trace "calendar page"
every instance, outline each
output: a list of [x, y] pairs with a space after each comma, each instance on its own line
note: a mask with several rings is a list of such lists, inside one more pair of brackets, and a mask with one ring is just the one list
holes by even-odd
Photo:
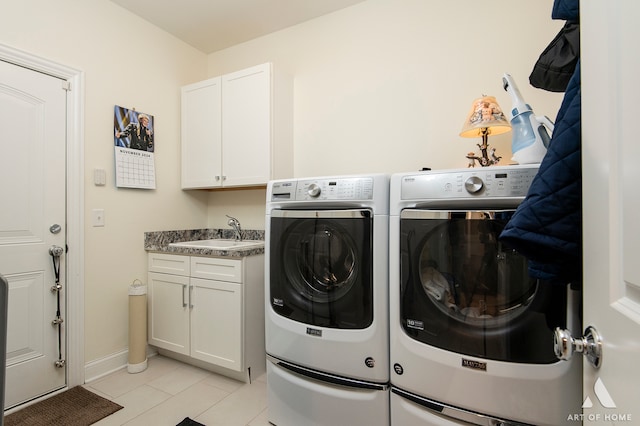
[[120, 187], [150, 189], [156, 189], [155, 176], [154, 155], [152, 152], [148, 152], [119, 147], [115, 147], [116, 171], [116, 186]]
[[154, 152], [155, 148], [154, 119], [152, 115], [138, 112], [133, 109], [129, 109], [115, 105], [114, 110], [114, 131], [116, 182], [117, 187], [156, 189], [155, 178]]

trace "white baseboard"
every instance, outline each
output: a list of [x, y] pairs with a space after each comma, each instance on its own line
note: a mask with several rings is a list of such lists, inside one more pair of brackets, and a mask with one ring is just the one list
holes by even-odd
[[[128, 348], [121, 351], [85, 364], [85, 383], [89, 383], [109, 374], [128, 367]], [[157, 352], [150, 347], [147, 347], [147, 358], [158, 354]]]

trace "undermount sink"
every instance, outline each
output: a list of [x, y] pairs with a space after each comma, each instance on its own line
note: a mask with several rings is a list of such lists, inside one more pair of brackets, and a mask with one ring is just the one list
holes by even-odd
[[210, 239], [208, 240], [198, 240], [181, 242], [171, 243], [168, 245], [171, 247], [200, 248], [204, 248], [218, 250], [235, 250], [264, 247], [264, 241], [260, 240], [248, 240], [238, 241], [230, 239]]

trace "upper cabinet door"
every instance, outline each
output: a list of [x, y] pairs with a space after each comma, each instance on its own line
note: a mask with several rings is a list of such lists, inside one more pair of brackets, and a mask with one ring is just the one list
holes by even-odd
[[270, 178], [271, 172], [271, 65], [267, 63], [222, 76], [222, 157], [224, 186], [241, 186], [266, 184]]
[[182, 124], [181, 138], [182, 171], [181, 176], [182, 188], [205, 188], [218, 187], [222, 185], [222, 162], [221, 153], [222, 147], [221, 78], [217, 77], [183, 87], [181, 93], [181, 120]]
[[288, 74], [274, 71], [271, 62], [182, 87], [182, 189], [264, 186], [269, 180], [292, 177], [293, 165], [293, 80]]

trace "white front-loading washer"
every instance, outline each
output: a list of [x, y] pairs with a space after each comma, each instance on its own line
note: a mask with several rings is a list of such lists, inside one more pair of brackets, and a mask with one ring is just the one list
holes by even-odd
[[267, 190], [265, 262], [266, 268], [265, 309], [269, 421], [277, 426], [319, 425], [355, 425], [366, 419], [366, 425], [389, 425], [388, 269], [388, 213], [389, 175], [374, 174], [280, 180], [269, 182]]
[[500, 241], [499, 234], [524, 198], [538, 166], [507, 166], [394, 174], [390, 183], [390, 309], [391, 417], [393, 426], [430, 425], [554, 425], [570, 424], [569, 415], [581, 411], [581, 360], [558, 361], [552, 345], [555, 327], [568, 328], [575, 333], [581, 330], [579, 316], [580, 293], [567, 286], [556, 286], [531, 278], [528, 273], [527, 259]]

